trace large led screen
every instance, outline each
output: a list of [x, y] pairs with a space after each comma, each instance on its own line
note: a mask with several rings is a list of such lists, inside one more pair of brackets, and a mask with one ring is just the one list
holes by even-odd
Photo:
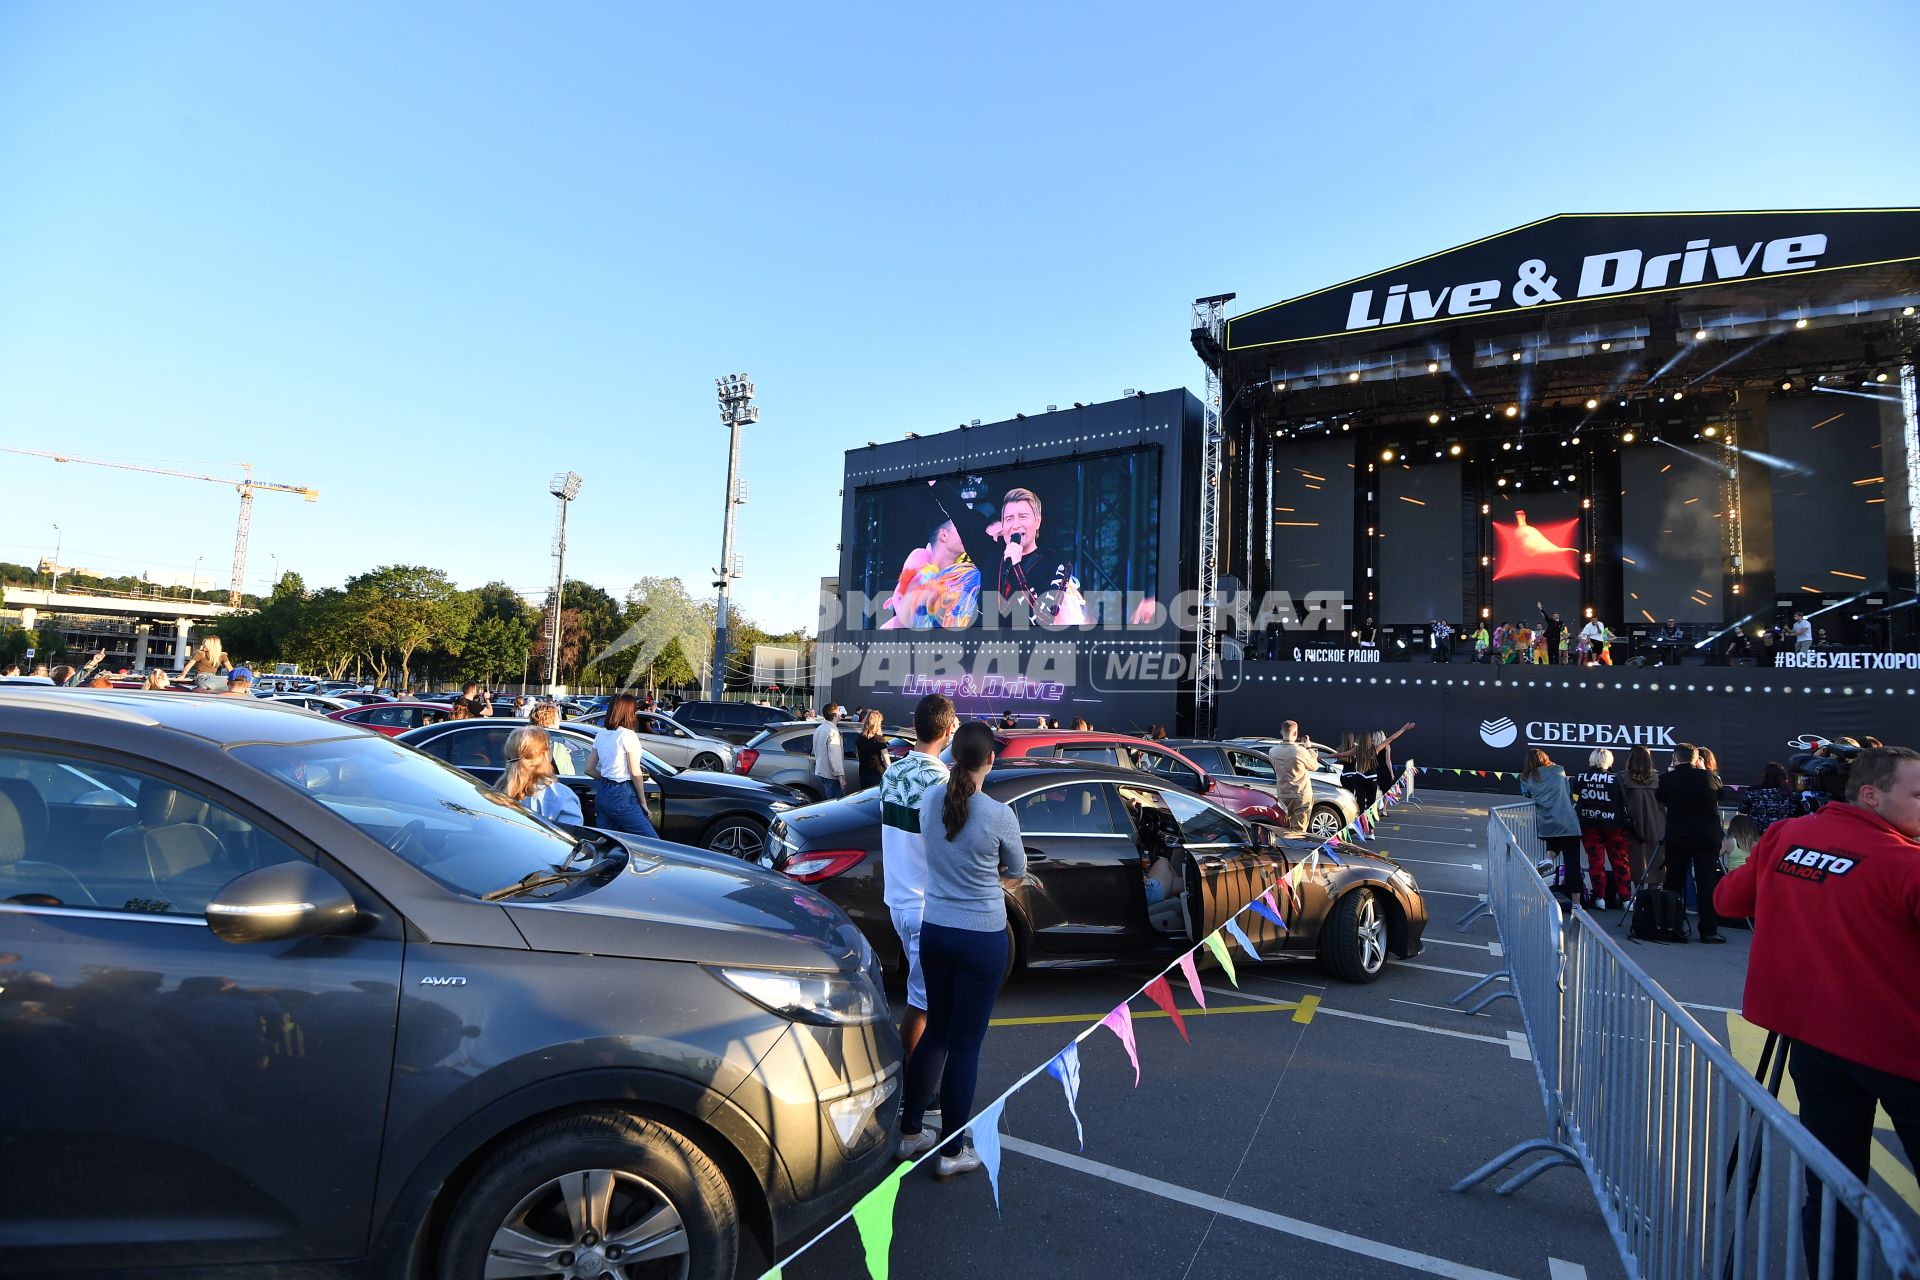
[[1811, 396], [1776, 400], [1769, 404], [1770, 441], [1762, 461], [1772, 473], [1776, 585], [1780, 594], [1847, 594], [1886, 587], [1888, 563], [1884, 463], [1878, 404], [1841, 396]]
[[1354, 448], [1350, 441], [1332, 442], [1288, 442], [1275, 445], [1271, 477], [1272, 516], [1271, 585], [1298, 600], [1313, 592], [1338, 591], [1343, 597], [1352, 590], [1354, 543]]
[[[1500, 489], [1488, 506], [1492, 622], [1540, 622], [1541, 612], [1558, 613], [1572, 632], [1582, 624], [1583, 519], [1587, 514], [1575, 492], [1553, 488], [1537, 490]], [[1618, 619], [1604, 620], [1618, 628]]]
[[1424, 624], [1440, 619], [1457, 625], [1466, 615], [1462, 570], [1461, 466], [1448, 462], [1416, 466], [1400, 464], [1384, 465], [1380, 479], [1379, 528], [1380, 622], [1387, 625]]
[[1723, 472], [1701, 458], [1650, 445], [1622, 451], [1621, 554], [1627, 625], [1663, 625], [1670, 619], [1683, 624], [1719, 624], [1722, 620], [1722, 576], [1726, 552], [1723, 516]]
[[1159, 587], [1160, 458], [1157, 447], [924, 478], [855, 492], [852, 585], [865, 596], [857, 625], [885, 629], [942, 630], [1026, 623], [1117, 626], [1150, 616]]

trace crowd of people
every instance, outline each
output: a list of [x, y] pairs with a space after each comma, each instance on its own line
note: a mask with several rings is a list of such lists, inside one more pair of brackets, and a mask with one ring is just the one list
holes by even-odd
[[1876, 738], [1832, 740], [1786, 764], [1770, 761], [1755, 785], [1731, 789], [1722, 781], [1713, 749], [1689, 743], [1678, 744], [1666, 769], [1658, 771], [1648, 747], [1633, 746], [1616, 772], [1616, 755], [1606, 747], [1591, 751], [1580, 771], [1570, 774], [1541, 748], [1528, 749], [1520, 773], [1522, 794], [1534, 802], [1536, 832], [1558, 860], [1556, 892], [1591, 909], [1626, 906], [1641, 888], [1658, 886], [1674, 892], [1689, 891], [1698, 905], [1702, 943], [1724, 942], [1711, 897], [1721, 875], [1745, 862], [1760, 839], [1777, 822], [1812, 813], [1839, 796], [1851, 753], [1882, 746]]

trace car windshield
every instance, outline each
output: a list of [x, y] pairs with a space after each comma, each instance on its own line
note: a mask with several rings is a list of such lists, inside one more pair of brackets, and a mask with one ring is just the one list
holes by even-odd
[[575, 852], [576, 840], [463, 773], [381, 736], [357, 736], [304, 743], [239, 745], [229, 749], [236, 758], [304, 794], [450, 889], [476, 897], [563, 864]]

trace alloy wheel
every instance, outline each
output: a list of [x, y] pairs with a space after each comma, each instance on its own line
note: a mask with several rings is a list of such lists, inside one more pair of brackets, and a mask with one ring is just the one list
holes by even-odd
[[691, 1264], [690, 1242], [679, 1212], [660, 1188], [648, 1180], [623, 1170], [593, 1169], [568, 1173], [541, 1184], [518, 1202], [495, 1231], [486, 1256], [485, 1280], [509, 1280], [516, 1277], [560, 1277], [567, 1280], [684, 1280]]
[[757, 826], [746, 822], [733, 822], [722, 827], [714, 833], [707, 845], [708, 850], [755, 862], [760, 858], [766, 838]]
[[1361, 950], [1361, 965], [1368, 974], [1376, 973], [1385, 965], [1387, 954], [1387, 928], [1385, 920], [1374, 895], [1369, 892], [1358, 908], [1356, 921], [1357, 932]]

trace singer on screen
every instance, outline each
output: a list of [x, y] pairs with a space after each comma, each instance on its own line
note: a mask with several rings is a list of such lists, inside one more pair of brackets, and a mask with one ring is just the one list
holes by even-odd
[[997, 593], [1017, 615], [1024, 613], [1031, 623], [1081, 625], [1088, 621], [1087, 605], [1072, 562], [1055, 558], [1039, 549], [1044, 503], [1033, 490], [1023, 487], [1008, 489], [1001, 501], [997, 518], [990, 520], [965, 503], [957, 489], [947, 482], [929, 481], [937, 505], [953, 526], [972, 559], [980, 565], [984, 580], [990, 572]]

